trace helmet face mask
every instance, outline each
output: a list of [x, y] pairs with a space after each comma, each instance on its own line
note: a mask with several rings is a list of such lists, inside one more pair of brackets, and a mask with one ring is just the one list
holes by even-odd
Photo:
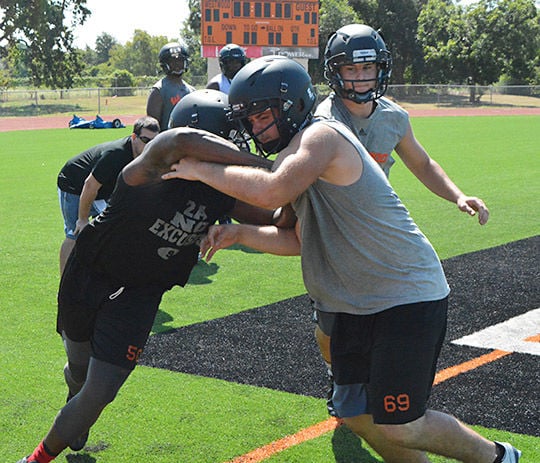
[[[330, 37], [325, 50], [325, 76], [330, 87], [341, 97], [357, 103], [365, 103], [382, 97], [386, 91], [391, 73], [392, 61], [391, 54], [387, 49], [383, 39], [378, 32], [368, 26], [357, 24], [351, 24], [340, 29]], [[365, 63], [375, 63], [377, 67], [377, 73], [374, 82], [373, 88], [363, 92], [354, 91], [355, 83], [363, 83], [367, 80], [343, 79], [340, 70], [342, 66], [362, 64]]]
[[[229, 93], [229, 101], [231, 105], [231, 118], [239, 120], [253, 139], [261, 152], [269, 154], [275, 153], [287, 146], [295, 134], [303, 128], [311, 119], [316, 97], [309, 75], [302, 66], [293, 60], [282, 56], [265, 56], [252, 61], [242, 68], [233, 79]], [[272, 108], [273, 122], [258, 133], [254, 133], [248, 116], [265, 112], [268, 108]], [[269, 142], [261, 143], [258, 138], [264, 132], [276, 124], [279, 134], [278, 138]]]
[[163, 71], [166, 75], [179, 76], [183, 75], [188, 70], [189, 60], [189, 53], [186, 45], [182, 42], [171, 42], [162, 47], [159, 54], [159, 63]]

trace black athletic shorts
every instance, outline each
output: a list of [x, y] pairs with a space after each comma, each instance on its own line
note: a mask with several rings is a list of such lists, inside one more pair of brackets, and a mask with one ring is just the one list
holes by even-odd
[[[372, 414], [375, 423], [384, 424], [401, 424], [410, 422], [424, 415], [436, 371], [436, 365], [446, 330], [447, 311], [448, 299], [443, 300], [402, 305], [371, 315], [360, 316], [341, 313], [335, 315], [331, 337], [331, 348], [332, 370], [336, 387], [334, 405], [339, 404], [343, 410], [336, 410], [343, 417], [366, 413]], [[368, 400], [363, 406], [350, 402]]]
[[57, 332], [61, 333], [63, 329], [70, 340], [78, 342], [91, 341], [92, 356], [100, 360], [128, 369], [134, 368], [144, 348], [165, 289], [150, 287], [123, 287], [103, 276], [92, 272], [76, 258], [73, 252], [67, 263], [60, 285], [58, 296]]

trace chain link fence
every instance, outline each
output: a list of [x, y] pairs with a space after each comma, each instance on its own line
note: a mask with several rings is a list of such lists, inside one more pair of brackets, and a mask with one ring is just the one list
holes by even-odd
[[[103, 114], [141, 114], [145, 113], [146, 101], [150, 87], [110, 87], [106, 88], [86, 88], [51, 90], [32, 89], [20, 90], [10, 90], [0, 89], [0, 117], [27, 116], [55, 114], [84, 113]], [[438, 107], [496, 106], [507, 107], [540, 107], [540, 86], [478, 86], [456, 85], [414, 85], [390, 85], [386, 95], [399, 103], [406, 103], [412, 105], [428, 105]], [[327, 85], [321, 84], [316, 86], [320, 100], [331, 92]], [[205, 80], [192, 78], [191, 82], [205, 82]], [[205, 84], [200, 84], [196, 88], [203, 88]]]

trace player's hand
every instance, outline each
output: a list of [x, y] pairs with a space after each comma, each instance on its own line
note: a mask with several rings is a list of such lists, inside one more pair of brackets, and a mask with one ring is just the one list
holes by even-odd
[[89, 221], [88, 219], [78, 219], [76, 223], [76, 226], [74, 231], [74, 235], [76, 235], [76, 236], [88, 225]]
[[489, 210], [485, 204], [481, 199], [476, 197], [462, 196], [456, 202], [459, 209], [464, 212], [472, 216], [478, 213], [478, 220], [480, 225], [484, 225], [488, 221], [489, 217]]
[[178, 178], [188, 180], [199, 180], [197, 173], [197, 166], [199, 163], [199, 161], [193, 158], [189, 157], [184, 157], [178, 162], [170, 166], [171, 171], [162, 175], [162, 179], [167, 180], [167, 179]]
[[238, 236], [239, 226], [235, 224], [229, 224], [227, 225], [213, 225], [210, 227], [208, 232], [201, 242], [200, 249], [201, 256], [208, 262], [209, 262], [218, 250], [230, 247], [238, 242]]

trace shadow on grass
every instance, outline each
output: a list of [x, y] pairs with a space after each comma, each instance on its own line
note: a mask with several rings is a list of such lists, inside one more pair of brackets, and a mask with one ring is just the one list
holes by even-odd
[[152, 330], [152, 334], [168, 332], [174, 330], [169, 326], [166, 325], [174, 320], [172, 316], [168, 313], [160, 309], [159, 309], [156, 315], [153, 325]]
[[332, 445], [336, 463], [350, 463], [354, 462], [361, 463], [380, 463], [380, 460], [377, 459], [370, 454], [363, 445], [363, 441], [357, 436], [345, 425], [341, 425], [335, 429], [332, 438]]
[[188, 284], [194, 284], [196, 285], [209, 284], [213, 282], [208, 277], [217, 273], [219, 267], [215, 262], [208, 263], [204, 260], [200, 260], [195, 266], [192, 271], [188, 280]]
[[93, 457], [87, 454], [69, 454], [65, 456], [68, 463], [95, 463], [97, 460]]

